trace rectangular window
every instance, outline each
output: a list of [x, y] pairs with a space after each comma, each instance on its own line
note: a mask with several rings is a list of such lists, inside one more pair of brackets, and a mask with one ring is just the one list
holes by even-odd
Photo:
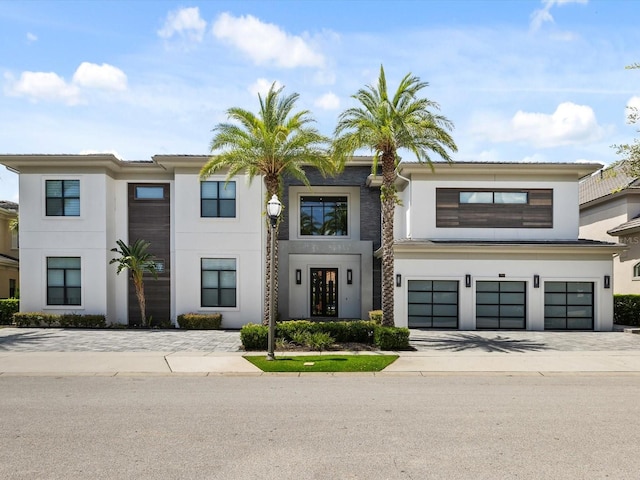
[[346, 196], [327, 197], [311, 196], [303, 196], [300, 200], [300, 235], [309, 236], [348, 236], [348, 208]]
[[236, 218], [236, 181], [231, 181], [227, 182], [221, 181], [203, 181], [201, 184], [201, 217], [206, 218]]
[[160, 185], [155, 185], [151, 186], [135, 186], [135, 200], [159, 200], [164, 199], [164, 186]]
[[527, 192], [499, 191], [476, 191], [478, 192], [461, 191], [459, 194], [459, 203], [462, 204], [524, 204], [528, 204], [528, 196]]
[[45, 184], [46, 196], [46, 216], [80, 216], [80, 195], [79, 180], [46, 180]]
[[236, 307], [236, 259], [226, 259], [204, 258], [201, 261], [201, 307]]
[[9, 279], [9, 298], [14, 298], [16, 297], [17, 289], [17, 284], [16, 279]]
[[79, 257], [47, 257], [47, 305], [81, 305], [81, 262]]

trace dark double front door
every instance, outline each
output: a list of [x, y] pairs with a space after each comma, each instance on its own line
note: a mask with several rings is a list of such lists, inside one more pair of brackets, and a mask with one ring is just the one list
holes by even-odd
[[310, 288], [311, 317], [338, 317], [338, 268], [310, 268], [310, 274], [311, 277]]

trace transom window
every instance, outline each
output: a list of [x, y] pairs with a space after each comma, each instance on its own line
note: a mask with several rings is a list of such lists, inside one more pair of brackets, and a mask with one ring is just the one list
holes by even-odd
[[81, 261], [79, 257], [47, 257], [47, 305], [81, 305]]
[[80, 195], [79, 180], [46, 180], [45, 185], [46, 195], [46, 216], [80, 216]]
[[236, 259], [208, 258], [203, 258], [201, 261], [201, 307], [236, 307]]
[[348, 236], [348, 205], [346, 196], [302, 196], [300, 200], [300, 235], [311, 236]]
[[201, 184], [201, 217], [228, 218], [235, 218], [236, 214], [236, 181], [231, 181], [227, 182], [221, 181], [203, 181]]
[[476, 203], [485, 204], [528, 204], [528, 192], [498, 191], [464, 191], [459, 193], [459, 203], [462, 204]]
[[156, 185], [144, 186], [139, 185], [135, 187], [135, 200], [160, 200], [164, 199], [164, 186], [160, 185]]

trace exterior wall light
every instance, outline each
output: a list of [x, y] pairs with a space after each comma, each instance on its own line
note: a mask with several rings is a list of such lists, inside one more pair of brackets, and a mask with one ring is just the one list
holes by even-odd
[[611, 286], [611, 278], [609, 275], [605, 275], [604, 278], [604, 287], [605, 289], [609, 289]]
[[396, 274], [396, 287], [401, 287], [402, 283], [402, 281], [401, 274]]
[[539, 275], [535, 274], [533, 278], [533, 284], [534, 288], [539, 288], [540, 284], [540, 279]]
[[347, 269], [347, 284], [351, 285], [353, 282], [353, 274], [352, 269]]
[[471, 276], [470, 274], [466, 274], [465, 277], [465, 286], [466, 288], [470, 288], [471, 286]]
[[295, 274], [295, 281], [297, 285], [301, 285], [301, 269], [296, 269]]

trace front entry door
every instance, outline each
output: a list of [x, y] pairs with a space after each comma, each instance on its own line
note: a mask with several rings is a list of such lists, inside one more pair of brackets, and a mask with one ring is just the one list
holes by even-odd
[[338, 287], [337, 283], [338, 273], [338, 268], [313, 268], [310, 270], [311, 276], [310, 286], [311, 290], [310, 294], [311, 298], [311, 317], [338, 317]]

